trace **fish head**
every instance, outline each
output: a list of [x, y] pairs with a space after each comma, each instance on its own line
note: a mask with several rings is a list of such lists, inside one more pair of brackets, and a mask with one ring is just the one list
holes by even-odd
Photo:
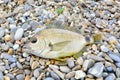
[[40, 56], [40, 55], [45, 48], [45, 42], [43, 38], [38, 36], [39, 35], [35, 35], [35, 36], [29, 38], [25, 45], [23, 47], [23, 51], [24, 51], [31, 54], [38, 56]]

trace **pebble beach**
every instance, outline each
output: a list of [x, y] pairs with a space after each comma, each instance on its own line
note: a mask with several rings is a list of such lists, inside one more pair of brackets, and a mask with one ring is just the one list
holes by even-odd
[[[120, 80], [120, 1], [118, 0], [83, 0], [85, 1], [79, 0], [0, 0], [0, 80]], [[85, 50], [83, 51], [82, 55], [75, 57], [72, 56], [66, 59], [66, 61], [62, 61], [51, 59], [47, 59], [32, 55], [26, 52], [24, 52], [23, 47], [27, 41], [30, 36], [34, 33], [36, 33], [46, 28], [46, 23], [48, 28], [49, 27], [48, 23], [49, 24], [53, 22], [63, 25], [65, 24], [70, 28], [74, 27], [79, 33], [85, 36], [94, 36], [94, 37], [96, 41], [97, 42], [87, 46]]]

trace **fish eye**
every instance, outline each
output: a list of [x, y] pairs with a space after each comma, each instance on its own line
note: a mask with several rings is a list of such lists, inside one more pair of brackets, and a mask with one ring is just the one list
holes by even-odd
[[36, 43], [37, 42], [37, 38], [35, 37], [31, 37], [33, 38], [30, 38], [31, 43]]

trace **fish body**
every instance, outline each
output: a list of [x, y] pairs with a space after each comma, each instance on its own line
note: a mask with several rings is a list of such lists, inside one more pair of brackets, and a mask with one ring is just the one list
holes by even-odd
[[29, 42], [25, 45], [30, 49], [25, 50], [32, 54], [40, 57], [47, 58], [55, 59], [58, 58], [70, 56], [75, 54], [81, 51], [82, 48], [89, 43], [93, 42], [92, 38], [91, 40], [87, 40], [87, 38], [82, 35], [78, 33], [67, 30], [61, 29], [46, 29], [42, 31], [41, 31], [34, 36], [37, 40], [35, 43]]

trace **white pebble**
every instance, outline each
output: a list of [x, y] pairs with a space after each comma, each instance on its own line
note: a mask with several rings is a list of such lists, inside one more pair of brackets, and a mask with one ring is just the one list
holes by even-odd
[[15, 34], [14, 39], [16, 40], [20, 40], [22, 38], [24, 31], [22, 28], [18, 28]]
[[86, 76], [85, 72], [81, 71], [83, 70], [79, 70], [75, 72], [75, 79], [80, 79], [85, 77]]
[[14, 51], [15, 50], [19, 48], [19, 44], [15, 44], [13, 47]]

